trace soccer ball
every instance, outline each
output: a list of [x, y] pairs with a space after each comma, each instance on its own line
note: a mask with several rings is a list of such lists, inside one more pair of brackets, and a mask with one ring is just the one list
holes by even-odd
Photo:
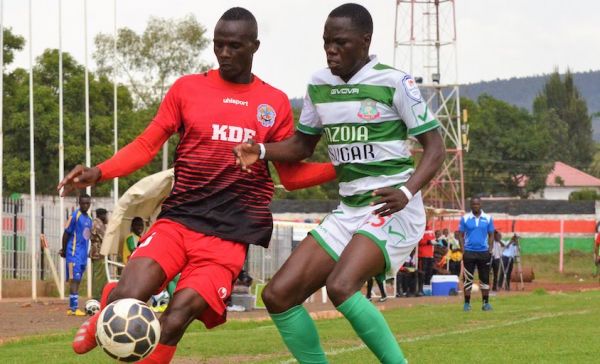
[[102, 311], [98, 320], [96, 334], [96, 339], [100, 347], [110, 356], [115, 359], [126, 362], [135, 362], [149, 355], [154, 349], [159, 342], [160, 334], [160, 325], [158, 319], [149, 307], [141, 301], [134, 299], [129, 298], [116, 301], [110, 304]]
[[97, 300], [93, 299], [89, 299], [85, 304], [85, 311], [87, 315], [91, 316], [100, 311], [100, 304]]

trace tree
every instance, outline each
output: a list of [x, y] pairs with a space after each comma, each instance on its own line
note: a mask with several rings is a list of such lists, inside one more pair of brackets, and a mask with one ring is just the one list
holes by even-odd
[[118, 30], [116, 60], [113, 51], [114, 36], [106, 34], [98, 34], [95, 38], [96, 49], [93, 55], [98, 67], [97, 71], [100, 76], [112, 76], [114, 61], [117, 65], [116, 73], [120, 79], [124, 79], [126, 84], [132, 93], [139, 108], [156, 107], [162, 99], [168, 88], [176, 78], [184, 74], [202, 72], [210, 66], [201, 60], [200, 54], [207, 46], [209, 41], [206, 37], [206, 30], [191, 14], [180, 20], [164, 19], [151, 17], [146, 28], [141, 35], [128, 28], [122, 28]]
[[575, 86], [572, 73], [568, 70], [562, 81], [557, 69], [549, 78], [542, 91], [535, 99], [533, 107], [535, 116], [538, 121], [544, 123], [550, 131], [552, 143], [554, 147], [550, 154], [555, 160], [559, 160], [582, 169], [587, 169], [592, 161], [594, 150], [594, 143], [592, 137], [591, 117], [588, 113], [586, 101]]
[[582, 189], [570, 193], [569, 197], [569, 201], [595, 200], [600, 200], [600, 194], [594, 189]]
[[[55, 187], [58, 181], [58, 122], [59, 116], [58, 93], [58, 50], [49, 49], [36, 59], [34, 67], [34, 112], [35, 128], [34, 132], [35, 152], [36, 189], [39, 193], [56, 194]], [[27, 189], [29, 178], [29, 75], [27, 70], [18, 68], [5, 76], [4, 91], [4, 103], [5, 187], [7, 192], [22, 192]], [[84, 68], [76, 62], [70, 54], [63, 52], [64, 127], [65, 165], [68, 170], [78, 163], [82, 163], [85, 153], [84, 74]], [[105, 77], [98, 77], [91, 72], [89, 79], [90, 101], [91, 148], [92, 164], [96, 164], [111, 156], [113, 152], [113, 84]], [[132, 98], [126, 87], [120, 85], [117, 94], [121, 124], [119, 144], [122, 145], [132, 140], [145, 126], [151, 118], [146, 110], [134, 111]], [[120, 179], [121, 188], [126, 189], [140, 178], [159, 169], [160, 161], [154, 161], [152, 165], [148, 166], [136, 174]], [[92, 190], [95, 195], [108, 195], [112, 186], [108, 184], [100, 184]]]
[[465, 184], [467, 195], [483, 194], [498, 194], [507, 193], [524, 197], [544, 187], [546, 177], [552, 167], [552, 161], [548, 156], [548, 151], [553, 146], [548, 143], [549, 133], [548, 129], [534, 118], [525, 110], [511, 105], [487, 95], [481, 95], [476, 102], [466, 99], [461, 99], [461, 106], [469, 110], [469, 128], [470, 148], [464, 159]]

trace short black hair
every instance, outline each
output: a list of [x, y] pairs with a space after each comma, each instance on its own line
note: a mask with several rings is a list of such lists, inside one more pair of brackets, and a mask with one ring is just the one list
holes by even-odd
[[88, 196], [88, 194], [84, 192], [80, 194], [78, 200], [79, 201], [81, 201], [82, 198], [91, 198], [89, 194]]
[[361, 5], [353, 3], [346, 3], [336, 8], [331, 11], [328, 17], [332, 18], [337, 17], [346, 18], [350, 18], [353, 25], [360, 31], [365, 33], [372, 34], [373, 30], [373, 21], [371, 16], [369, 12], [366, 8]]
[[131, 224], [132, 226], [137, 223], [145, 224], [144, 223], [144, 221], [142, 217], [137, 216], [132, 219], [132, 223]]
[[106, 209], [102, 208], [98, 208], [97, 210], [96, 208], [96, 214], [97, 216], [106, 215], [108, 211]]
[[252, 35], [252, 39], [256, 40], [258, 36], [258, 28], [256, 19], [252, 13], [248, 10], [244, 8], [240, 7], [233, 7], [223, 13], [219, 20], [228, 21], [245, 21], [251, 23], [253, 33], [249, 35]]

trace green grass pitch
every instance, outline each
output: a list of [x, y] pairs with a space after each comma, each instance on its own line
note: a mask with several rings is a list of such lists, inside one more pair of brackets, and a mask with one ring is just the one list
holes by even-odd
[[[425, 304], [383, 311], [397, 337], [410, 363], [591, 363], [600, 361], [600, 343], [598, 337], [600, 322], [600, 291], [562, 294], [549, 294], [544, 291], [538, 291], [528, 294], [490, 298], [495, 310], [488, 312], [479, 311], [480, 299], [474, 295], [472, 313], [463, 313], [461, 304]], [[193, 323], [181, 342], [174, 363], [275, 363], [294, 362], [283, 345], [276, 330], [270, 321], [254, 322], [232, 322], [211, 331], [204, 330], [199, 323]], [[98, 349], [84, 356], [77, 356], [71, 352], [70, 343], [74, 331], [40, 337], [30, 337], [0, 346], [0, 363], [109, 363], [113, 362]], [[375, 363], [377, 359], [362, 345], [345, 319], [317, 320], [322, 342], [331, 363]]]

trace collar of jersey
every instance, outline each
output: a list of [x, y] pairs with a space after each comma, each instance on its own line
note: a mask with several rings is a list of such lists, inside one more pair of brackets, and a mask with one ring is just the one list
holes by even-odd
[[208, 76], [210, 81], [216, 85], [222, 87], [232, 90], [239, 91], [246, 91], [251, 89], [261, 81], [256, 75], [252, 74], [253, 78], [252, 82], [245, 84], [234, 83], [224, 80], [220, 75], [218, 69], [213, 69], [208, 72]]

